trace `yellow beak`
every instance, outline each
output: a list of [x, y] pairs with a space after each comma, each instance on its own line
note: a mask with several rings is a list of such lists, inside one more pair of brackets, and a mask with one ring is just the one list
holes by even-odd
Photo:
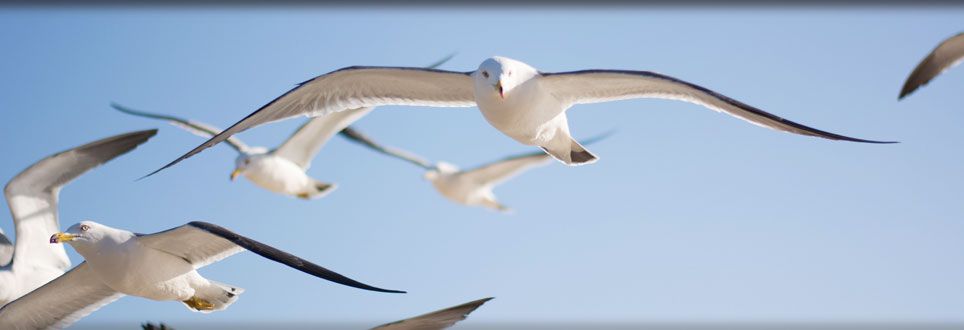
[[51, 236], [49, 241], [51, 244], [62, 243], [68, 242], [73, 240], [77, 237], [76, 235], [60, 232]]
[[230, 175], [230, 180], [233, 181], [235, 180], [238, 175], [240, 175], [241, 171], [240, 169], [235, 169]]

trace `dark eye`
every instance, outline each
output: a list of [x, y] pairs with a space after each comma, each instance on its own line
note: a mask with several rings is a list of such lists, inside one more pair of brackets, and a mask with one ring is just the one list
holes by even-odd
[[248, 159], [245, 160], [245, 165], [248, 165], [250, 162], [250, 160]]
[[487, 71], [483, 71], [482, 74], [484, 78], [489, 78], [489, 73], [488, 75]]
[[90, 226], [88, 225], [82, 225], [80, 228], [80, 230], [85, 232], [89, 230], [90, 228]]

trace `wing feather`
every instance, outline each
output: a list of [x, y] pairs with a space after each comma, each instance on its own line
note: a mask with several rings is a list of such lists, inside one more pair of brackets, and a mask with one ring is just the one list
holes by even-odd
[[[551, 159], [549, 155], [540, 150], [540, 151], [525, 153], [507, 157], [475, 168], [463, 171], [461, 175], [481, 185], [495, 185], [505, 181], [527, 169], [537, 166], [546, 164]], [[611, 135], [614, 131], [609, 131], [580, 141], [580, 144], [587, 146], [604, 139]]]
[[469, 107], [475, 105], [473, 83], [469, 72], [457, 72], [423, 68], [405, 67], [364, 67], [356, 66], [342, 69], [316, 77], [300, 84], [236, 123], [224, 131], [170, 163], [148, 175], [154, 174], [223, 141], [233, 135], [256, 126], [301, 115], [313, 117], [351, 109], [389, 105], [429, 106], [444, 107]]
[[225, 228], [210, 223], [195, 221], [188, 224], [155, 234], [141, 235], [137, 238], [141, 244], [148, 246], [185, 259], [199, 268], [245, 250], [250, 251], [263, 257], [285, 265], [313, 276], [344, 285], [372, 291], [396, 293], [405, 293], [402, 291], [388, 290], [375, 287], [356, 281], [301, 258], [265, 244], [233, 232]]
[[905, 82], [899, 95], [898, 100], [903, 98], [912, 93], [920, 87], [927, 84], [931, 80], [943, 72], [961, 63], [964, 59], [964, 33], [960, 33], [943, 41], [917, 65]]
[[306, 170], [310, 167], [311, 161], [321, 148], [325, 144], [337, 133], [373, 110], [370, 106], [365, 108], [353, 109], [329, 114], [313, 118], [308, 121], [304, 124], [286, 141], [273, 152], [278, 155], [295, 163]]
[[25, 262], [36, 264], [43, 264], [66, 269], [71, 265], [61, 244], [47, 244], [47, 237], [60, 230], [58, 219], [57, 201], [61, 187], [86, 172], [118, 156], [129, 152], [156, 134], [156, 130], [143, 130], [114, 136], [86, 144], [48, 157], [32, 165], [13, 178], [5, 187], [4, 192], [13, 217], [17, 238], [12, 263]]
[[406, 161], [428, 170], [434, 167], [430, 162], [418, 156], [403, 150], [381, 145], [352, 127], [347, 127], [340, 132], [341, 135], [349, 140], [363, 145], [383, 154]]
[[871, 143], [895, 143], [891, 142], [865, 140], [841, 135], [824, 131], [793, 122], [738, 101], [700, 86], [671, 77], [647, 71], [605, 70], [587, 70], [561, 73], [544, 73], [540, 80], [540, 84], [545, 85], [560, 101], [572, 104], [592, 103], [641, 98], [657, 98], [683, 101], [693, 103], [743, 119], [759, 126], [790, 133], [836, 140]]
[[477, 300], [415, 317], [386, 324], [370, 329], [373, 330], [439, 330], [451, 327], [456, 323], [467, 318], [469, 314], [493, 298], [492, 297]]
[[[140, 111], [125, 107], [116, 103], [111, 103], [111, 107], [121, 112], [136, 116], [161, 120], [166, 121], [173, 126], [180, 128], [192, 134], [206, 138], [210, 138], [221, 132], [221, 130], [213, 126], [200, 122], [193, 121], [173, 116]], [[231, 147], [240, 153], [246, 153], [251, 148], [236, 137], [232, 136], [225, 141]]]
[[84, 262], [68, 272], [33, 291], [3, 306], [0, 310], [0, 329], [60, 329], [65, 328], [100, 308], [124, 296], [106, 286]]

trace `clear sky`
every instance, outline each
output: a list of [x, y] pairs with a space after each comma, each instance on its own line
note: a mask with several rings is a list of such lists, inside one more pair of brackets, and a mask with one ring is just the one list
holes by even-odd
[[[45, 155], [113, 134], [159, 126], [161, 132], [146, 145], [73, 182], [61, 192], [61, 227], [87, 219], [138, 232], [161, 231], [196, 219], [216, 223], [301, 256], [368, 284], [411, 292], [402, 296], [363, 291], [322, 281], [244, 252], [200, 271], [205, 277], [248, 289], [229, 310], [206, 315], [187, 311], [181, 304], [126, 297], [85, 318], [79, 325], [136, 323], [149, 320], [206, 325], [232, 321], [355, 322], [372, 325], [487, 296], [497, 297], [469, 319], [474, 322], [557, 321], [964, 321], [964, 156], [963, 69], [951, 70], [900, 103], [895, 98], [909, 71], [941, 40], [964, 30], [964, 8], [803, 8], [739, 9], [661, 8], [551, 9], [473, 8], [377, 10], [325, 8], [221, 9], [183, 8], [0, 9], [0, 135], [0, 180], [5, 181]], [[458, 55], [442, 68], [468, 72], [492, 54], [513, 57], [548, 72], [596, 68], [651, 70], [696, 83], [781, 116], [828, 131], [863, 138], [902, 141], [894, 146], [830, 141], [775, 132], [685, 102], [637, 100], [574, 107], [569, 113], [573, 134], [584, 138], [616, 127], [617, 135], [590, 147], [601, 159], [595, 165], [571, 168], [555, 163], [525, 174], [495, 189], [498, 197], [517, 211], [508, 215], [452, 204], [433, 191], [418, 168], [336, 138], [320, 152], [308, 174], [341, 186], [326, 198], [307, 202], [268, 193], [243, 180], [228, 182], [235, 154], [228, 146], [215, 147], [149, 179], [133, 181], [201, 143], [202, 139], [161, 123], [118, 113], [107, 107], [112, 100], [142, 110], [170, 113], [226, 127], [305, 79], [349, 65], [424, 66], [454, 51]], [[514, 153], [531, 151], [490, 127], [475, 108], [383, 107], [356, 123], [358, 128], [378, 140], [428, 157], [470, 167]], [[273, 147], [286, 138], [302, 119], [266, 125], [238, 135], [249, 144]], [[0, 221], [3, 230], [13, 232], [11, 221]], [[74, 265], [83, 260], [68, 247]]]

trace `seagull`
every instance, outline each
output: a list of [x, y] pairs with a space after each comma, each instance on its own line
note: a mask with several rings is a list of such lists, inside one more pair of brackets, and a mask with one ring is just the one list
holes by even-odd
[[[504, 212], [512, 212], [510, 208], [498, 202], [492, 191], [495, 186], [528, 169], [547, 164], [551, 159], [549, 155], [541, 151], [526, 153], [507, 157], [467, 170], [460, 170], [456, 165], [442, 161], [433, 164], [413, 154], [390, 147], [381, 145], [352, 127], [348, 127], [340, 133], [350, 140], [361, 144], [381, 153], [403, 160], [421, 167], [427, 171], [424, 176], [442, 196], [456, 203], [469, 206], [481, 206], [492, 210]], [[583, 145], [588, 145], [608, 137], [612, 131], [580, 142]]]
[[205, 313], [223, 310], [236, 301], [245, 289], [205, 279], [196, 270], [200, 268], [246, 250], [313, 276], [348, 286], [377, 292], [404, 293], [400, 291], [377, 288], [351, 279], [290, 254], [213, 224], [195, 221], [172, 229], [152, 234], [138, 234], [89, 221], [83, 221], [70, 227], [67, 231], [54, 234], [49, 239], [50, 244], [69, 243], [86, 261], [75, 268], [43, 286], [0, 308], [0, 329], [63, 328], [127, 294], [159, 301], [180, 301], [190, 310]]
[[[239, 153], [235, 161], [235, 168], [229, 176], [232, 181], [241, 175], [256, 185], [271, 192], [308, 200], [322, 197], [333, 191], [338, 186], [333, 183], [323, 182], [309, 177], [306, 173], [314, 157], [335, 133], [369, 113], [373, 108], [358, 108], [337, 113], [330, 116], [316, 117], [306, 122], [280, 146], [273, 150], [261, 147], [250, 147], [236, 137], [227, 138], [227, 144]], [[112, 107], [117, 110], [132, 115], [164, 120], [171, 124], [194, 134], [209, 138], [218, 134], [221, 130], [207, 124], [172, 116], [135, 110], [113, 103]]]
[[88, 171], [134, 149], [156, 134], [156, 130], [147, 130], [112, 136], [46, 157], [15, 176], [5, 187], [5, 195], [12, 214], [16, 233], [16, 246], [0, 231], [0, 274], [0, 307], [37, 288], [65, 273], [72, 266], [63, 246], [46, 244], [47, 237], [61, 229], [58, 220], [58, 202], [60, 189], [66, 184]]
[[439, 330], [448, 328], [452, 326], [456, 323], [467, 318], [469, 314], [487, 302], [495, 298], [490, 297], [473, 301], [426, 314], [411, 318], [381, 325], [370, 330]]
[[489, 124], [521, 144], [538, 146], [554, 158], [568, 165], [592, 164], [598, 158], [571, 137], [566, 112], [572, 105], [640, 98], [661, 98], [690, 102], [743, 119], [757, 125], [785, 132], [828, 139], [872, 143], [894, 143], [859, 139], [822, 131], [787, 120], [700, 86], [671, 77], [648, 71], [606, 70], [590, 70], [555, 73], [544, 73], [525, 63], [509, 58], [496, 56], [483, 61], [475, 71], [464, 72], [408, 67], [376, 67], [356, 66], [340, 69], [303, 82], [202, 144], [147, 176], [152, 175], [225, 140], [235, 134], [259, 125], [300, 115], [322, 116], [350, 109], [390, 105], [450, 107], [477, 107]]
[[943, 41], [926, 57], [920, 62], [905, 82], [898, 98], [898, 100], [902, 99], [927, 83], [941, 73], [961, 63], [964, 59], [964, 33], [960, 33]]

